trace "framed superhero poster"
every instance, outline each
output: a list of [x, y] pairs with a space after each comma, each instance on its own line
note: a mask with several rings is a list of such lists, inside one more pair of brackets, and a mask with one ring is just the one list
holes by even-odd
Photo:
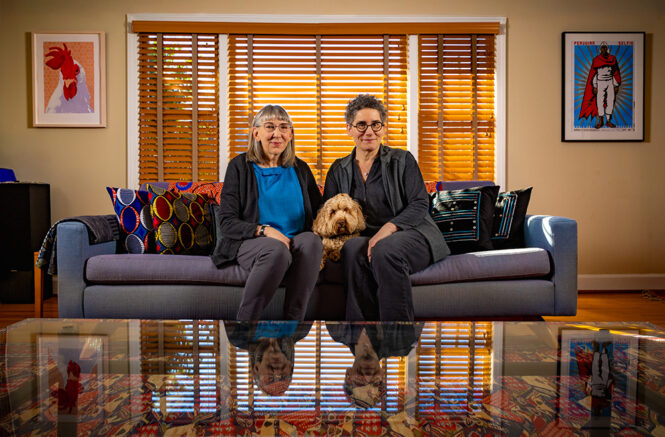
[[603, 32], [599, 33], [565, 32], [562, 35], [563, 48], [562, 141], [644, 141], [644, 74], [645, 32]]

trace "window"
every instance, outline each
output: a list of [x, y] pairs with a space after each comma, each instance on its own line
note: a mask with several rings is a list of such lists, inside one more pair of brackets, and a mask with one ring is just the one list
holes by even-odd
[[[346, 135], [343, 113], [348, 100], [361, 92], [369, 92], [382, 99], [388, 108], [387, 136], [384, 143], [394, 147], [407, 148], [417, 157], [425, 180], [454, 180], [487, 179], [503, 185], [503, 90], [504, 38], [498, 19], [473, 22], [431, 22], [349, 23], [253, 23], [224, 21], [186, 22], [131, 20], [133, 33], [128, 34], [130, 82], [128, 104], [128, 180], [131, 185], [153, 180], [207, 181], [222, 180], [227, 160], [246, 150], [249, 124], [254, 113], [267, 103], [283, 104], [295, 121], [297, 154], [308, 163], [321, 184], [332, 161], [350, 152], [354, 142]], [[137, 97], [132, 97], [132, 74], [136, 76]], [[136, 62], [130, 59], [133, 45], [138, 53]]]
[[495, 80], [495, 35], [440, 35], [420, 35], [418, 44], [419, 64], [419, 149], [418, 160], [425, 180], [494, 180], [495, 124], [495, 100], [494, 96]]
[[323, 183], [326, 172], [335, 159], [345, 156], [353, 149], [353, 143], [346, 134], [343, 114], [348, 101], [361, 92], [367, 92], [379, 97], [388, 108], [387, 133], [384, 143], [393, 147], [406, 148], [406, 72], [406, 35], [361, 35], [355, 36], [333, 35], [229, 35], [229, 105], [230, 131], [229, 152], [231, 157], [246, 150], [248, 142], [248, 126], [252, 115], [267, 103], [280, 104], [286, 108], [294, 122], [298, 157], [308, 163], [319, 183]]
[[140, 150], [138, 166], [140, 182], [153, 181], [219, 181], [219, 144], [218, 35], [176, 34], [159, 34], [141, 33], [139, 37], [138, 63], [139, 67], [139, 138]]

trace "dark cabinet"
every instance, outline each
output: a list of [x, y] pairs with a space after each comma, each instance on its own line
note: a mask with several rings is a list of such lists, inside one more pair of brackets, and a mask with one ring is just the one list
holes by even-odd
[[[33, 276], [34, 258], [34, 252], [39, 250], [44, 237], [51, 226], [50, 203], [50, 185], [41, 183], [0, 183], [0, 303], [34, 303], [34, 280]], [[45, 287], [45, 294], [51, 293], [51, 284], [50, 277], [46, 276]]]

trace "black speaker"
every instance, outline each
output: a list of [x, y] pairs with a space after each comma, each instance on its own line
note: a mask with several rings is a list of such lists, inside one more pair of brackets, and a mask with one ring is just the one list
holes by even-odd
[[0, 184], [0, 250], [0, 302], [21, 302], [32, 301], [34, 296], [30, 277], [33, 273], [34, 261], [34, 253], [40, 249], [43, 240], [51, 225], [50, 204], [50, 185], [41, 183], [32, 183], [10, 182]]

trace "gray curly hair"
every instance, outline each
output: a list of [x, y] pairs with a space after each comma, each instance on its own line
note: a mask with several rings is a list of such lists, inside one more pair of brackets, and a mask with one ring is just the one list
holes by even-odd
[[348, 102], [345, 113], [345, 120], [348, 125], [352, 125], [358, 111], [368, 108], [378, 110], [382, 123], [386, 123], [387, 112], [382, 102], [374, 96], [369, 94], [359, 94]]

